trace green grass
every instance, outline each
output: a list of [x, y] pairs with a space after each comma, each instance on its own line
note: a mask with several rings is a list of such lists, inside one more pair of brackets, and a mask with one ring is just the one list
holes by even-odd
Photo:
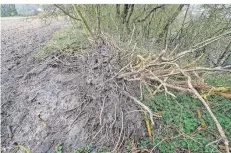
[[88, 42], [85, 36], [79, 26], [74, 26], [70, 24], [67, 25], [53, 34], [53, 35], [38, 51], [34, 58], [37, 59], [41, 59], [45, 58], [49, 56], [53, 53], [59, 51], [65, 53], [72, 53], [72, 52], [81, 50], [81, 48], [84, 48], [88, 43]]
[[[72, 153], [101, 153], [110, 152], [109, 149], [110, 148], [101, 147], [103, 148], [97, 149], [92, 147], [92, 145], [85, 145], [87, 146], [83, 146], [78, 148], [71, 152]], [[64, 153], [63, 150], [63, 146], [59, 145], [57, 145], [55, 151], [55, 153]], [[96, 151], [97, 150], [99, 151]]]
[[93, 149], [91, 145], [86, 145], [88, 146], [81, 147], [76, 149], [73, 153], [95, 153], [97, 152], [93, 151]]
[[231, 74], [221, 74], [217, 73], [219, 74], [213, 74], [205, 77], [206, 82], [209, 84], [216, 86], [222, 86], [231, 87]]
[[[162, 117], [154, 121], [156, 126], [152, 127], [153, 142], [150, 142], [149, 138], [143, 139], [138, 142], [138, 148], [148, 148], [150, 152], [150, 150], [155, 149], [153, 152], [159, 151], [165, 153], [170, 153], [182, 151], [201, 152], [226, 152], [219, 149], [218, 145], [223, 145], [222, 142], [210, 143], [220, 139], [220, 137], [214, 122], [210, 116], [208, 112], [198, 99], [194, 96], [188, 94], [182, 93], [174, 93], [178, 98], [174, 98], [167, 96], [163, 93], [153, 96], [148, 96], [148, 90], [144, 89], [144, 93], [145, 97], [143, 102], [154, 112], [160, 112]], [[208, 102], [210, 107], [220, 123], [223, 128], [228, 139], [231, 141], [231, 99], [226, 98], [221, 96], [212, 95], [208, 97]], [[226, 74], [218, 74], [205, 77], [207, 83], [211, 85], [218, 86], [222, 86], [231, 87], [231, 77]], [[130, 140], [126, 144], [125, 148], [129, 151], [131, 149], [131, 145]], [[198, 127], [202, 124], [202, 119], [205, 123], [206, 127], [199, 130], [198, 131]], [[201, 118], [198, 117], [198, 109], [200, 112]], [[152, 147], [150, 149], [150, 144]]]
[[[195, 152], [203, 151], [208, 152], [219, 152], [217, 143], [207, 146], [211, 142], [219, 139], [219, 135], [214, 124], [212, 119], [207, 111], [203, 106], [199, 100], [192, 96], [182, 93], [177, 93], [178, 98], [174, 99], [170, 97], [166, 98], [165, 94], [160, 94], [153, 97], [146, 97], [146, 104], [155, 112], [161, 112], [162, 118], [156, 121], [158, 125], [161, 125], [161, 129], [160, 127], [153, 128], [154, 141], [152, 142], [155, 147], [158, 144], [157, 148], [161, 151], [170, 153], [177, 149], [181, 149], [188, 150]], [[209, 103], [214, 113], [224, 129], [227, 137], [231, 139], [231, 110], [226, 109], [231, 107], [231, 100], [223, 97], [217, 96], [209, 96]], [[198, 118], [197, 112], [198, 108], [200, 110], [202, 117], [206, 124], [206, 128], [197, 131], [197, 129], [201, 124], [201, 120], [202, 119]]]

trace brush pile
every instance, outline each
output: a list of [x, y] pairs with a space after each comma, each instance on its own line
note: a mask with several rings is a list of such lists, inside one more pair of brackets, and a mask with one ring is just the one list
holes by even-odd
[[[136, 44], [132, 51], [123, 51], [108, 37], [103, 38], [103, 44], [93, 44], [91, 48], [85, 51], [82, 55], [74, 56], [68, 59], [61, 59], [63, 63], [74, 63], [80, 74], [83, 81], [79, 87], [80, 91], [80, 100], [82, 103], [77, 107], [67, 112], [74, 112], [75, 117], [72, 124], [78, 124], [78, 122], [84, 120], [84, 130], [86, 134], [83, 136], [85, 141], [98, 148], [103, 147], [113, 147], [112, 152], [122, 148], [123, 143], [125, 140], [135, 136], [139, 138], [147, 137], [148, 135], [142, 122], [144, 119], [141, 114], [147, 115], [153, 126], [154, 124], [153, 118], [160, 117], [158, 113], [154, 113], [151, 109], [142, 102], [142, 91], [145, 87], [152, 96], [160, 92], [164, 92], [168, 95], [175, 97], [173, 91], [187, 92], [196, 96], [206, 108], [215, 123], [228, 153], [229, 152], [228, 141], [222, 128], [203, 96], [197, 91], [202, 90], [209, 90], [213, 88], [206, 84], [201, 76], [201, 73], [210, 72], [220, 72], [231, 73], [231, 66], [209, 68], [196, 66], [202, 56], [193, 61], [187, 60], [187, 56], [192, 54], [199, 49], [217, 40], [220, 36], [201, 43], [189, 50], [177, 53], [175, 49], [169, 53], [167, 48], [158, 54], [150, 53], [139, 53], [135, 52]], [[76, 63], [74, 57], [78, 59]]]
[[[226, 151], [229, 152], [229, 143], [227, 138], [220, 124], [210, 108], [208, 104], [205, 99], [198, 91], [201, 90], [211, 90], [214, 88], [206, 84], [200, 74], [207, 72], [220, 72], [231, 73], [231, 65], [229, 65], [222, 67], [206, 68], [208, 67], [197, 67], [198, 63], [202, 56], [201, 56], [195, 60], [190, 60], [187, 56], [191, 56], [194, 52], [203, 47], [217, 40], [223, 36], [218, 36], [205, 41], [198, 44], [194, 46], [189, 50], [184, 51], [177, 54], [174, 54], [175, 49], [169, 53], [167, 51], [167, 47], [159, 54], [147, 54], [142, 56], [141, 54], [134, 55], [133, 53], [130, 54], [132, 60], [124, 67], [119, 71], [117, 78], [126, 80], [130, 82], [136, 81], [135, 82], [139, 81], [140, 89], [147, 88], [151, 96], [152, 96], [159, 92], [165, 92], [165, 94], [169, 95], [175, 98], [176, 97], [171, 91], [175, 90], [176, 91], [188, 92], [196, 96], [200, 100], [207, 110], [215, 123], [219, 133], [226, 147]], [[123, 92], [132, 99], [138, 104], [146, 111], [149, 113], [152, 124], [154, 124], [153, 118], [154, 114], [151, 110], [137, 99], [125, 91]]]

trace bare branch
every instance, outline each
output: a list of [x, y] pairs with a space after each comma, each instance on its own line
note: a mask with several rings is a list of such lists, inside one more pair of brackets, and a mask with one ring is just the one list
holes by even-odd
[[149, 113], [151, 122], [152, 122], [152, 125], [154, 125], [153, 116], [155, 116], [159, 117], [161, 116], [155, 115], [154, 115], [150, 109], [148, 108], [150, 107], [148, 107], [141, 102], [136, 98], [132, 96], [132, 95], [125, 91], [123, 91], [123, 94], [127, 96], [133, 100], [135, 101], [133, 102], [135, 102], [142, 107]]
[[140, 20], [135, 21], [135, 23], [139, 22], [143, 22], [154, 12], [160, 8], [164, 7], [166, 5], [162, 5], [158, 6], [152, 9], [143, 19], [138, 19]]
[[82, 20], [73, 16], [68, 12], [64, 9], [63, 8], [56, 4], [53, 5], [60, 9], [63, 13], [71, 18], [76, 20], [80, 21]]

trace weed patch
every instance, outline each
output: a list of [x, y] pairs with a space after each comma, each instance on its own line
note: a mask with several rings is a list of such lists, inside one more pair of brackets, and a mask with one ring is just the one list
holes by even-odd
[[53, 53], [59, 51], [63, 53], [68, 54], [81, 50], [83, 48], [85, 48], [88, 42], [81, 29], [77, 26], [73, 27], [75, 25], [69, 25], [69, 24], [67, 25], [58, 31], [54, 33], [50, 40], [45, 43], [39, 50], [37, 54], [35, 55], [35, 59], [41, 59], [45, 58], [49, 56]]
[[220, 74], [213, 74], [215, 75], [210, 75], [205, 77], [206, 82], [209, 84], [211, 84], [215, 86], [222, 86], [231, 87], [231, 79], [230, 75]]
[[[164, 94], [159, 94], [155, 96], [145, 96], [145, 103], [155, 112], [160, 112], [162, 116], [160, 119], [156, 119], [155, 124], [153, 128], [153, 142], [149, 142], [154, 146], [153, 150], [158, 150], [161, 152], [168, 152], [185, 151], [202, 152], [200, 151], [209, 152], [219, 152], [220, 150], [219, 144], [222, 147], [222, 141], [220, 141], [219, 133], [218, 133], [214, 123], [209, 114], [200, 102], [199, 100], [194, 97], [184, 93], [178, 93], [176, 99], [168, 97]], [[208, 96], [208, 102], [214, 113], [223, 127], [227, 136], [230, 141], [231, 135], [231, 100], [224, 97], [218, 96]]]

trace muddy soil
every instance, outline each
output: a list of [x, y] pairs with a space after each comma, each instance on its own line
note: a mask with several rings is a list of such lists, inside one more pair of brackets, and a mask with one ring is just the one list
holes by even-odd
[[[13, 19], [11, 20], [3, 20], [1, 23], [1, 35], [2, 39], [1, 44], [1, 126], [2, 124], [1, 132], [2, 152], [8, 152], [13, 147], [12, 145], [16, 142], [30, 148], [32, 152], [54, 152], [50, 150], [54, 142], [57, 144], [62, 142], [71, 141], [73, 145], [80, 144], [76, 135], [71, 134], [78, 126], [77, 124], [69, 134], [70, 134], [69, 140], [62, 141], [66, 138], [66, 134], [59, 131], [65, 125], [66, 121], [62, 116], [62, 109], [66, 109], [67, 103], [59, 103], [60, 99], [65, 99], [66, 96], [74, 92], [71, 88], [67, 89], [63, 89], [62, 84], [64, 79], [67, 85], [70, 79], [78, 76], [74, 75], [60, 75], [59, 70], [47, 66], [46, 63], [34, 63], [31, 57], [33, 57], [41, 46], [50, 38], [53, 33], [62, 27], [66, 23], [63, 21], [55, 21], [51, 24], [46, 24], [42, 21], [37, 19]], [[48, 131], [41, 122], [38, 116], [38, 114], [44, 121], [50, 123], [54, 128]], [[67, 101], [76, 101], [77, 97], [73, 96]], [[60, 109], [55, 108], [57, 104]], [[36, 99], [41, 96], [43, 98]]]
[[51, 153], [55, 152], [55, 147], [60, 143], [63, 147], [64, 151], [68, 153], [81, 146], [88, 144], [92, 144], [98, 146], [121, 147], [123, 140], [132, 136], [142, 137], [146, 135], [140, 114], [136, 112], [139, 108], [129, 99], [121, 94], [121, 88], [132, 91], [137, 90], [138, 86], [126, 85], [122, 82], [109, 79], [116, 74], [121, 67], [118, 64], [119, 57], [117, 53], [111, 52], [111, 48], [107, 46], [93, 46], [83, 55], [64, 56], [57, 52], [52, 56], [39, 62], [32, 59], [38, 50], [51, 36], [54, 32], [64, 26], [65, 21], [55, 21], [48, 25], [44, 25], [44, 23], [37, 19], [29, 20], [2, 20], [1, 37], [2, 35], [1, 48], [1, 124], [1, 134], [2, 152], [9, 152], [15, 147], [15, 143], [21, 144], [29, 148], [32, 153]]

